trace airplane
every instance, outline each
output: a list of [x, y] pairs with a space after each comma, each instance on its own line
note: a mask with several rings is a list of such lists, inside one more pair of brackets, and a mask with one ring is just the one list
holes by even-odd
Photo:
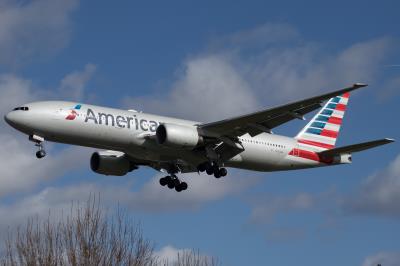
[[[16, 129], [28, 135], [38, 148], [36, 155], [37, 159], [45, 157], [44, 141], [49, 141], [102, 149], [93, 153], [90, 159], [90, 168], [97, 174], [122, 176], [142, 166], [147, 166], [168, 174], [158, 180], [161, 185], [180, 192], [188, 189], [188, 184], [180, 179], [176, 174], [194, 172], [205, 172], [218, 178], [228, 175], [226, 167], [260, 171], [281, 171], [347, 164], [352, 163], [352, 154], [395, 141], [387, 138], [340, 147], [335, 146], [351, 92], [368, 85], [356, 82], [354, 85], [328, 93], [253, 113], [209, 123], [205, 123], [149, 114], [132, 110], [124, 110], [66, 101], [46, 101], [29, 103], [15, 108], [5, 115], [6, 122]], [[295, 119], [305, 120], [304, 115], [321, 108], [321, 109], [294, 138], [272, 133], [272, 129]]]

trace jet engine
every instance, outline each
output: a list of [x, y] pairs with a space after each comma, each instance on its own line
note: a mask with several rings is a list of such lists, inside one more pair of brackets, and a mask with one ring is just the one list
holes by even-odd
[[135, 165], [122, 153], [119, 154], [111, 152], [105, 152], [94, 152], [91, 157], [90, 162], [91, 169], [95, 172], [99, 174], [108, 175], [121, 176], [125, 175], [129, 172], [138, 168], [136, 165]]
[[173, 147], [182, 148], [186, 148], [190, 149], [195, 147], [203, 142], [203, 138], [199, 135], [196, 127], [192, 126], [186, 126], [174, 124], [161, 124], [157, 127], [156, 134], [157, 142], [162, 145]]

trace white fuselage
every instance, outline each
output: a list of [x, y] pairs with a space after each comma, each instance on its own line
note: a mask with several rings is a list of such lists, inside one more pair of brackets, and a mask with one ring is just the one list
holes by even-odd
[[[198, 153], [190, 149], [174, 148], [158, 144], [153, 137], [159, 124], [173, 124], [189, 126], [195, 126], [198, 122], [178, 119], [133, 111], [129, 111], [98, 106], [60, 101], [49, 101], [47, 102], [37, 102], [25, 105], [30, 109], [28, 111], [20, 110], [10, 112], [5, 118], [13, 127], [28, 135], [37, 135], [42, 137], [46, 140], [63, 143], [124, 152], [139, 162], [164, 162], [182, 160], [196, 166], [205, 160], [204, 154]], [[307, 152], [312, 156], [299, 156], [299, 147], [296, 139], [278, 135], [263, 133], [251, 138], [248, 134], [238, 137], [245, 150], [225, 162], [224, 166], [261, 171], [269, 171], [297, 169], [328, 165], [314, 158], [316, 154], [311, 150]]]

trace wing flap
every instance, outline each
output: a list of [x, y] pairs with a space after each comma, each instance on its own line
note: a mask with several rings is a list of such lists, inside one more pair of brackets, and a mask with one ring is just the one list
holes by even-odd
[[320, 156], [325, 157], [332, 157], [336, 155], [347, 154], [358, 152], [376, 147], [394, 142], [394, 140], [392, 139], [386, 138], [384, 139], [376, 140], [362, 143], [345, 146], [323, 151], [318, 153]]

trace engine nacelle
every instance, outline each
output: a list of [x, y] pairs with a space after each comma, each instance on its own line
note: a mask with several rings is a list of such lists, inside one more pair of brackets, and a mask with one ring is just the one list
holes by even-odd
[[172, 147], [187, 148], [193, 148], [200, 144], [203, 140], [201, 136], [199, 136], [198, 132], [196, 127], [192, 126], [186, 126], [174, 124], [161, 124], [157, 127], [156, 134], [158, 144], [164, 145]]
[[91, 157], [90, 162], [91, 169], [95, 172], [99, 174], [107, 175], [122, 176], [133, 170], [139, 168], [135, 165], [123, 155], [117, 155], [112, 153], [106, 152], [94, 152]]

